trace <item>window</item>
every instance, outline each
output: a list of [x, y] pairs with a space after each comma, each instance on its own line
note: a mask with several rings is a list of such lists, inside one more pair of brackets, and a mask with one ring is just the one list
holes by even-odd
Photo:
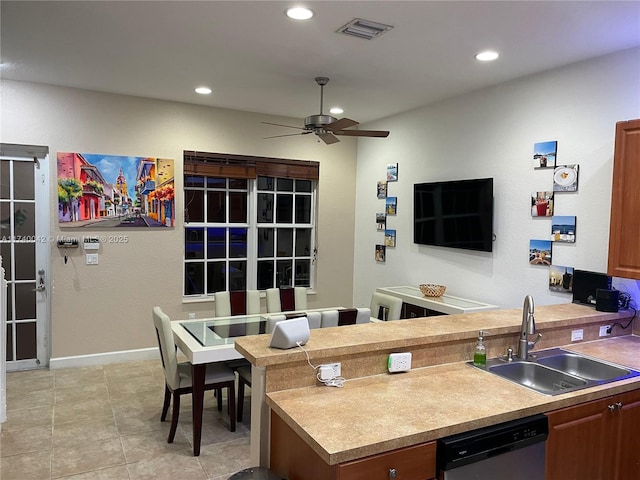
[[184, 187], [185, 220], [184, 225], [184, 296], [204, 296], [226, 290], [264, 289], [283, 286], [311, 286], [315, 232], [315, 191], [318, 175], [318, 162], [312, 162], [189, 152], [185, 152]]

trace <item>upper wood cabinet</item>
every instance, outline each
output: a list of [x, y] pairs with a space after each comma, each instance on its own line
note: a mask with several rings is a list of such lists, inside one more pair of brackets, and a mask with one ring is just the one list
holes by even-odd
[[608, 266], [607, 273], [611, 276], [636, 279], [640, 279], [640, 249], [637, 242], [640, 237], [640, 119], [628, 121], [618, 122], [616, 128], [610, 224]]

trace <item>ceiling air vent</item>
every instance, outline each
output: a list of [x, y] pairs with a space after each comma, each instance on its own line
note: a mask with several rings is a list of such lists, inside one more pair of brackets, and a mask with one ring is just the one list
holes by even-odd
[[337, 33], [339, 33], [369, 40], [376, 38], [393, 28], [393, 26], [383, 24], [367, 20], [356, 18], [337, 30]]

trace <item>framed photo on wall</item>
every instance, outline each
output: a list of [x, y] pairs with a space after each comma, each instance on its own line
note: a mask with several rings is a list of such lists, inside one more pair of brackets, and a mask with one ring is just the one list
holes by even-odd
[[554, 169], [553, 182], [553, 190], [557, 192], [574, 192], [578, 190], [578, 174], [579, 166], [577, 165], [571, 165], [559, 166]]
[[384, 263], [385, 261], [386, 253], [386, 249], [385, 245], [382, 245], [379, 244], [375, 245], [375, 261], [379, 263]]
[[396, 245], [396, 230], [392, 229], [389, 229], [385, 230], [385, 246], [390, 247], [395, 247]]
[[549, 141], [545, 142], [534, 143], [533, 164], [534, 168], [551, 168], [555, 167], [556, 163], [557, 145], [557, 141]]
[[553, 216], [553, 207], [554, 191], [542, 191], [538, 192], [531, 192], [531, 217], [548, 217]]
[[396, 215], [397, 213], [397, 197], [387, 197], [386, 202], [386, 214], [389, 215]]
[[388, 164], [386, 168], [387, 175], [386, 176], [388, 182], [392, 182], [397, 181], [398, 177], [398, 165], [399, 164], [396, 163], [392, 164]]
[[378, 181], [377, 184], [377, 198], [382, 199], [383, 199], [387, 197], [387, 181]]
[[552, 264], [552, 242], [549, 240], [530, 240], [529, 255], [529, 263], [532, 265], [544, 265], [548, 266]]
[[376, 213], [376, 218], [377, 230], [380, 231], [384, 231], [386, 228], [386, 213], [382, 212], [383, 213]]
[[576, 236], [576, 216], [552, 216], [551, 239], [553, 242], [568, 243], [574, 243]]

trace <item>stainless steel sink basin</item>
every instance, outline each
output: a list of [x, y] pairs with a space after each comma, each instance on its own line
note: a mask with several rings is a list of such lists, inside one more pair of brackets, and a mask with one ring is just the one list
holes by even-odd
[[614, 379], [628, 375], [631, 373], [630, 369], [613, 365], [572, 353], [568, 352], [562, 352], [554, 355], [538, 358], [538, 363], [563, 372], [590, 380], [603, 381]]
[[522, 361], [518, 362], [506, 363], [489, 367], [490, 372], [545, 394], [563, 393], [567, 391], [586, 386], [587, 380], [535, 363]]
[[640, 371], [592, 358], [588, 356], [558, 348], [531, 352], [528, 360], [524, 361], [514, 357], [511, 361], [504, 357], [498, 357], [487, 360], [486, 367], [478, 367], [491, 373], [544, 394], [555, 395], [638, 376], [640, 376]]

